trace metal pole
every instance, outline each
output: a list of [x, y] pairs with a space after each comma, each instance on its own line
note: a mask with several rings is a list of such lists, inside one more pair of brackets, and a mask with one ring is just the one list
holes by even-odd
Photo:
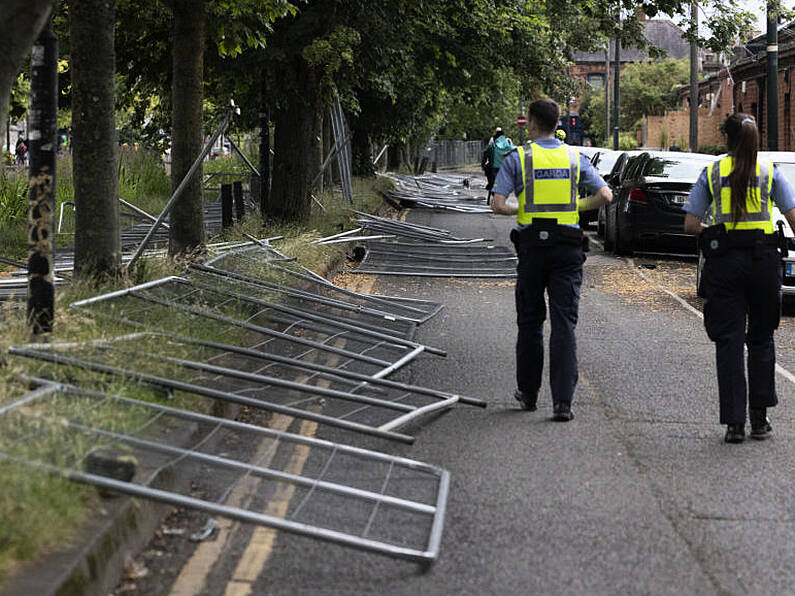
[[194, 162], [190, 169], [174, 192], [163, 210], [138, 247], [130, 260], [127, 264], [127, 269], [131, 268], [144, 251], [151, 238], [168, 215], [171, 209], [184, 190], [188, 185], [203, 161], [219, 137], [227, 127], [231, 119], [234, 110], [230, 110], [224, 118], [219, 126], [211, 138], [206, 144], [202, 152]]
[[[519, 116], [523, 116], [524, 114], [523, 95], [520, 95], [519, 102]], [[524, 145], [524, 127], [519, 127], [519, 141], [520, 145]]]
[[777, 0], [767, 0], [767, 44], [766, 48], [767, 60], [767, 147], [769, 151], [778, 151], [778, 37], [777, 28], [778, 6]]
[[692, 0], [690, 8], [691, 26], [694, 37], [690, 42], [690, 91], [689, 150], [694, 153], [698, 148], [698, 112], [699, 100], [698, 77], [698, 44], [697, 39], [698, 23], [698, 6], [696, 0]]
[[50, 20], [34, 44], [31, 51], [31, 77], [30, 126], [28, 134], [30, 151], [28, 229], [28, 288], [27, 319], [28, 325], [33, 334], [52, 332], [54, 313], [54, 291], [53, 268], [55, 248], [56, 172], [57, 100], [58, 96], [57, 81], [58, 42]]
[[617, 11], [617, 25], [615, 42], [614, 71], [614, 87], [613, 124], [613, 150], [619, 150], [619, 113], [620, 97], [619, 93], [620, 87], [620, 41], [619, 34], [621, 22], [620, 5]]
[[259, 199], [260, 213], [263, 218], [267, 212], [269, 200], [270, 188], [270, 117], [269, 106], [267, 102], [267, 79], [264, 75], [261, 82], [260, 113], [259, 111], [260, 130], [259, 160], [260, 182], [260, 194]]
[[609, 144], [610, 130], [610, 70], [609, 47], [609, 40], [605, 49], [605, 78], [604, 85], [605, 107], [605, 132], [604, 141], [606, 147]]
[[248, 158], [234, 142], [231, 136], [224, 134], [225, 138], [229, 141], [230, 145], [235, 152], [241, 157], [247, 166], [252, 172], [255, 175], [259, 177], [260, 173], [251, 162]]

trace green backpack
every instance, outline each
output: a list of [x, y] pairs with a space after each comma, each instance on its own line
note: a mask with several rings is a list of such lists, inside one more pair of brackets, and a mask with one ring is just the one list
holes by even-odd
[[500, 169], [502, 161], [506, 155], [515, 149], [515, 146], [504, 136], [499, 136], [494, 142], [492, 152], [493, 150], [492, 169]]

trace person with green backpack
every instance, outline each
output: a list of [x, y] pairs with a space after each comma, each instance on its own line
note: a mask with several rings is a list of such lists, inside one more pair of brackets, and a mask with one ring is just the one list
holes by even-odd
[[492, 141], [485, 150], [482, 165], [486, 172], [488, 183], [486, 187], [488, 191], [487, 204], [491, 204], [492, 190], [493, 184], [498, 174], [504, 158], [515, 148], [511, 140], [507, 138], [501, 128], [497, 128]]

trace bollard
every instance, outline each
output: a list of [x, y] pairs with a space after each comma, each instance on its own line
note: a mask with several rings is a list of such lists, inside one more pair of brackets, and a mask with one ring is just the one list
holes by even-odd
[[233, 205], [232, 184], [221, 184], [221, 200], [222, 222], [222, 230], [231, 227], [233, 223]]
[[242, 181], [235, 181], [233, 184], [233, 192], [235, 211], [235, 218], [237, 222], [242, 221], [245, 213], [245, 208]]

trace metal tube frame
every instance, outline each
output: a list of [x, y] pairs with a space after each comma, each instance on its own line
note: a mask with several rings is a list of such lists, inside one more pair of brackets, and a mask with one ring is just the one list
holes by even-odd
[[[40, 379], [32, 380], [41, 387], [0, 411], [0, 415], [58, 391], [73, 394], [105, 398], [171, 415], [181, 419], [212, 423], [230, 429], [237, 429], [305, 445], [389, 463], [436, 477], [439, 481], [435, 503], [431, 505], [319, 480], [314, 480], [221, 457], [193, 452], [106, 431], [100, 431], [125, 441], [131, 439], [145, 447], [172, 452], [237, 469], [244, 469], [255, 475], [323, 489], [340, 494], [373, 502], [376, 507], [382, 503], [433, 517], [426, 550], [422, 550], [399, 546], [366, 538], [349, 533], [326, 529], [195, 498], [168, 491], [57, 466], [40, 461], [28, 460], [0, 453], [0, 459], [19, 463], [82, 483], [128, 495], [185, 507], [247, 523], [252, 523], [351, 547], [423, 563], [431, 563], [438, 556], [449, 488], [449, 471], [425, 463], [304, 436], [278, 431], [133, 399], [50, 382]], [[85, 427], [92, 433], [100, 429]]]
[[333, 426], [343, 429], [410, 444], [414, 443], [414, 437], [390, 431], [383, 431], [376, 427], [340, 419], [262, 400], [242, 396], [229, 392], [217, 390], [194, 384], [122, 368], [59, 355], [49, 350], [39, 350], [28, 347], [9, 346], [9, 353], [20, 356], [116, 376], [133, 379], [147, 384], [195, 394], [210, 398], [244, 405]]

